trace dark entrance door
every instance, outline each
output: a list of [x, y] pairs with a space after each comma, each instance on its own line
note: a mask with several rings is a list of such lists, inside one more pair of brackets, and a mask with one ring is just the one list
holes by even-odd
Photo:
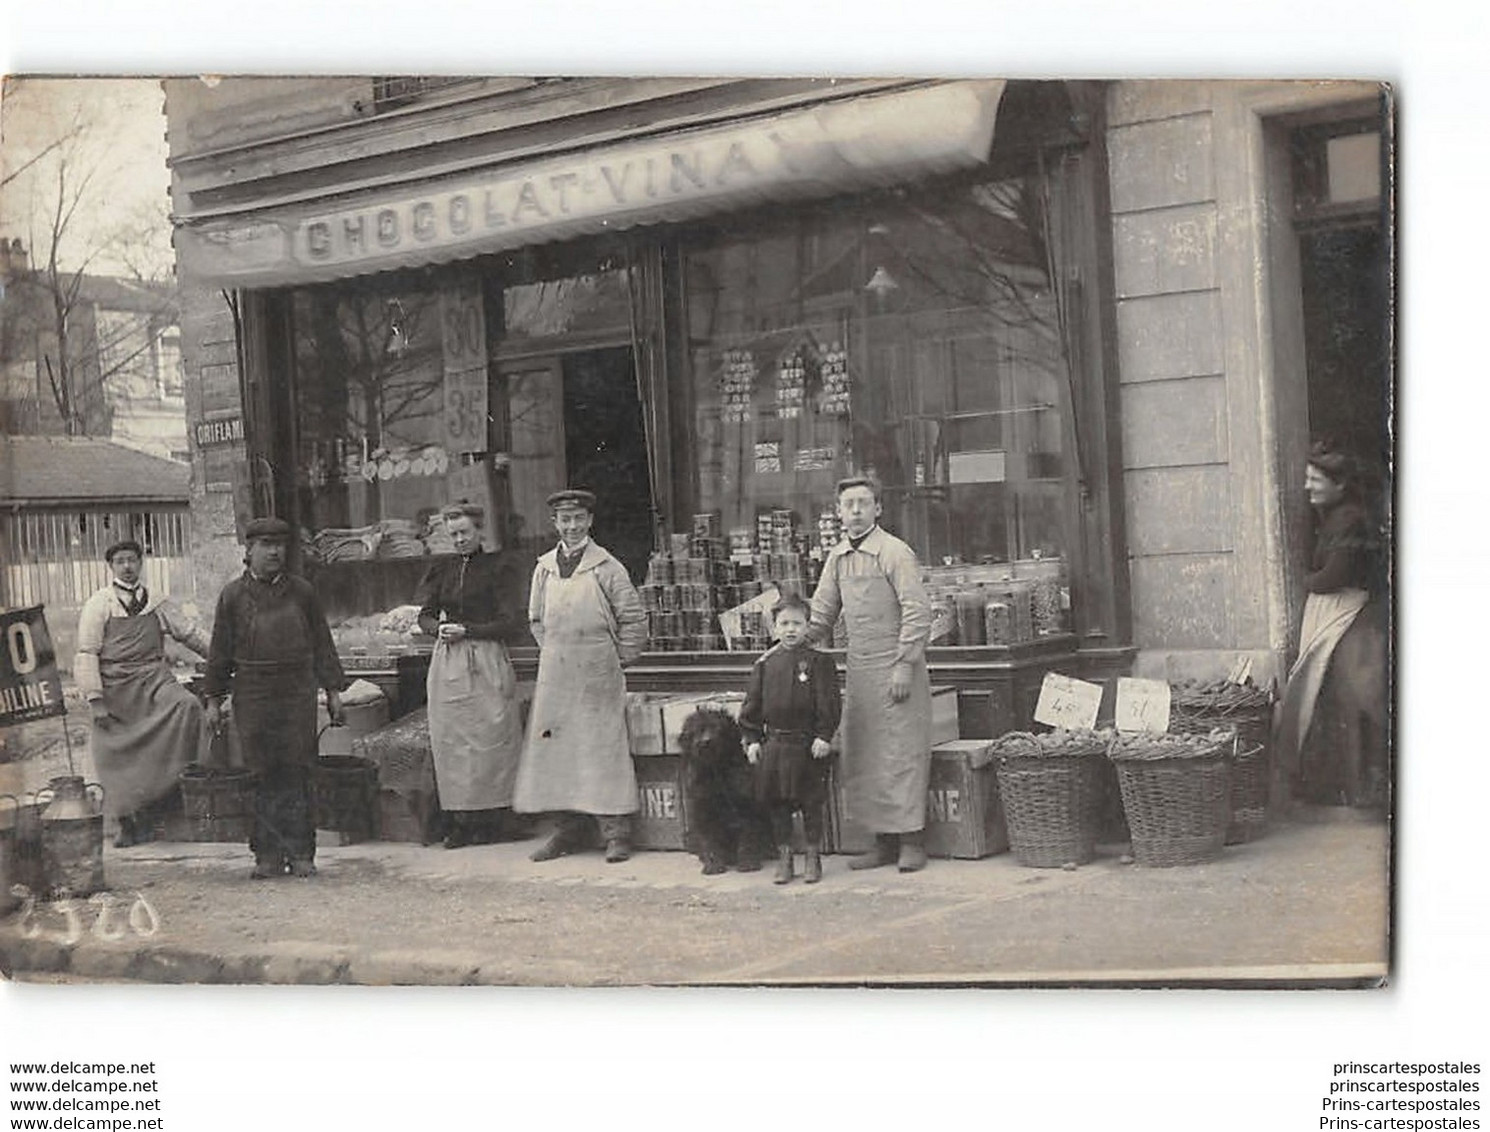
[[1388, 428], [1390, 377], [1390, 325], [1388, 257], [1380, 224], [1371, 222], [1301, 231], [1300, 244], [1310, 427], [1315, 436], [1328, 436], [1366, 461], [1378, 475], [1384, 474], [1390, 447]]
[[567, 353], [562, 358], [564, 436], [568, 486], [589, 489], [597, 496], [597, 515], [592, 536], [625, 564], [634, 581], [643, 579], [653, 544], [653, 507], [642, 409], [631, 352], [627, 346]]

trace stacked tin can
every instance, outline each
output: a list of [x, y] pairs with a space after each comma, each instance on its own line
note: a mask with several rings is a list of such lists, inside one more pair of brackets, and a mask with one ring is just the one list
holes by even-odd
[[649, 561], [648, 576], [639, 593], [648, 616], [651, 649], [658, 651], [719, 651], [725, 647], [717, 616], [720, 610], [735, 603], [731, 589], [732, 573], [725, 540], [720, 537], [718, 514], [695, 515], [692, 534], [671, 536], [669, 551], [654, 553]]
[[753, 353], [746, 349], [725, 350], [721, 362], [720, 385], [722, 419], [727, 422], [741, 423], [752, 419], [752, 402], [757, 371]]

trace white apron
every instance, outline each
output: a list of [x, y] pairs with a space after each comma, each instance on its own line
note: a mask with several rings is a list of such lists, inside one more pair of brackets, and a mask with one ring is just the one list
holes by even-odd
[[542, 641], [535, 693], [516, 785], [514, 808], [520, 812], [574, 811], [596, 815], [622, 815], [638, 811], [638, 794], [625, 717], [625, 681], [620, 663], [614, 617], [592, 566], [582, 562], [570, 579], [548, 574], [543, 596]]
[[1336, 646], [1367, 602], [1369, 594], [1362, 589], [1346, 589], [1330, 593], [1309, 594], [1306, 600], [1300, 635], [1299, 656], [1289, 672], [1285, 696], [1280, 706], [1275, 748], [1282, 768], [1297, 769], [1300, 752], [1312, 722], [1319, 693]]
[[428, 713], [431, 749], [441, 809], [449, 811], [483, 810], [509, 807], [512, 803], [515, 777], [522, 744], [522, 730], [514, 672], [503, 644], [494, 640], [466, 640], [436, 643], [427, 678]]
[[929, 673], [924, 659], [911, 663], [911, 693], [900, 704], [890, 701], [890, 675], [900, 648], [901, 605], [892, 586], [883, 572], [862, 576], [840, 576], [839, 585], [848, 638], [844, 709], [841, 737], [849, 809], [854, 819], [873, 833], [908, 833], [923, 829], [930, 770], [931, 711]]

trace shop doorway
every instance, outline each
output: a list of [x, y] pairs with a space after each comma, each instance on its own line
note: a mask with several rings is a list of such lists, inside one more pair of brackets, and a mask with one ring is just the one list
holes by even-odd
[[1313, 438], [1326, 438], [1356, 455], [1373, 473], [1379, 487], [1390, 469], [1391, 355], [1391, 274], [1389, 200], [1382, 187], [1388, 183], [1385, 120], [1380, 107], [1370, 114], [1295, 126], [1289, 137], [1294, 226], [1296, 232], [1309, 429]]
[[508, 437], [510, 498], [514, 543], [533, 556], [546, 551], [555, 541], [545, 499], [565, 486], [594, 491], [598, 505], [593, 537], [624, 564], [635, 581], [644, 577], [652, 547], [653, 509], [642, 408], [629, 346], [567, 352], [505, 363], [500, 367], [505, 388]]
[[565, 454], [570, 486], [588, 489], [598, 497], [594, 538], [624, 563], [635, 582], [645, 576], [653, 541], [653, 509], [643, 415], [631, 350], [624, 347], [568, 353], [562, 361]]

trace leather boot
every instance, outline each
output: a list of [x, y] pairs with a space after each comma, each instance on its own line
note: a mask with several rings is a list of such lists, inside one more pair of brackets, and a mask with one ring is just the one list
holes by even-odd
[[875, 846], [868, 851], [850, 859], [849, 868], [855, 870], [865, 870], [885, 866], [895, 862], [897, 858], [897, 834], [875, 834]]
[[804, 875], [804, 884], [814, 884], [820, 882], [822, 875], [821, 852], [815, 845], [807, 849], [805, 854]]
[[269, 879], [284, 876], [288, 865], [286, 858], [278, 852], [255, 852], [255, 864], [250, 874], [251, 879]]
[[446, 849], [458, 849], [472, 844], [473, 833], [470, 821], [466, 813], [457, 811], [447, 813], [448, 829], [442, 845]]
[[779, 848], [777, 866], [773, 879], [773, 883], [779, 885], [788, 884], [794, 877], [794, 860], [792, 848], [788, 845]]
[[902, 833], [899, 837], [898, 871], [905, 873], [920, 871], [927, 865], [927, 856], [923, 841], [923, 831]]

